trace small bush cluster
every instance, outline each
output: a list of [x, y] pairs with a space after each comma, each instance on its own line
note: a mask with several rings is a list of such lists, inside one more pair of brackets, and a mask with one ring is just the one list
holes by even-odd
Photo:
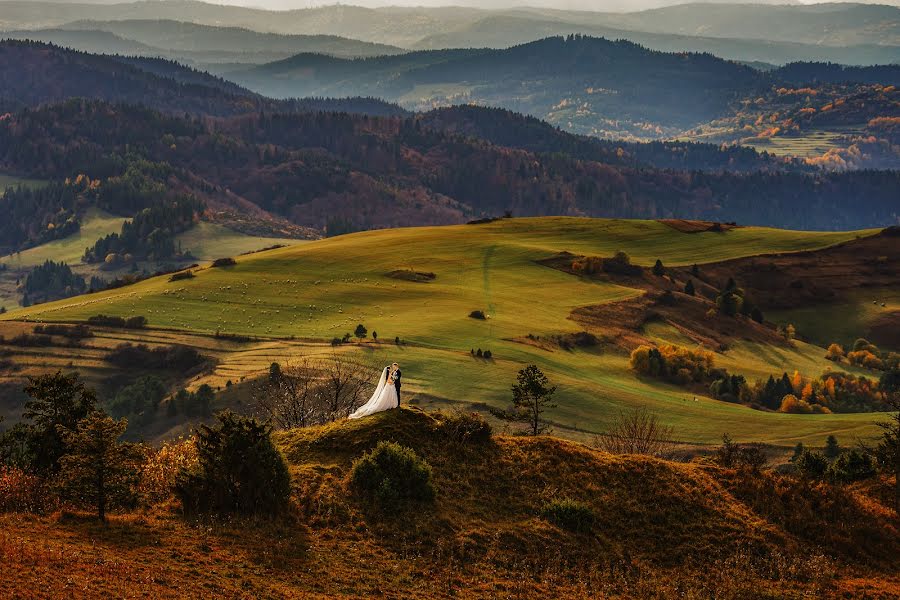
[[795, 466], [799, 475], [812, 480], [823, 480], [835, 483], [851, 483], [875, 477], [877, 471], [875, 462], [869, 454], [857, 449], [852, 449], [842, 452], [831, 461], [823, 453], [804, 449], [795, 460]]
[[121, 368], [170, 369], [178, 373], [188, 373], [206, 363], [206, 358], [195, 349], [180, 345], [151, 348], [143, 344], [137, 345], [126, 343], [118, 346], [108, 353], [105, 360]]
[[198, 456], [197, 447], [193, 439], [179, 439], [163, 443], [159, 448], [148, 451], [147, 458], [142, 470], [140, 480], [137, 487], [137, 495], [143, 505], [150, 505], [164, 501], [171, 497], [179, 473], [183, 470], [190, 471], [198, 467]]
[[564, 529], [578, 533], [585, 533], [590, 532], [594, 525], [595, 515], [589, 506], [584, 503], [570, 499], [554, 499], [544, 505], [541, 509], [541, 516], [546, 520]]
[[486, 320], [486, 314], [481, 310], [473, 310], [469, 315], [470, 318], [481, 320]]
[[58, 324], [49, 324], [45, 325], [36, 325], [33, 333], [38, 334], [64, 337], [77, 340], [93, 337], [93, 333], [87, 325], [81, 324], [72, 325]]
[[657, 347], [642, 345], [632, 352], [630, 359], [630, 367], [640, 374], [657, 377], [681, 384], [693, 382], [701, 382], [709, 378], [714, 365], [714, 356], [712, 352], [700, 349], [693, 350], [673, 345], [665, 345]]
[[729, 435], [725, 434], [723, 437], [723, 443], [717, 451], [714, 457], [715, 462], [719, 465], [726, 468], [745, 468], [753, 471], [757, 471], [763, 467], [767, 461], [765, 455], [762, 450], [758, 445], [750, 444], [740, 444], [733, 442]]
[[98, 326], [134, 329], [142, 329], [146, 327], [148, 322], [145, 316], [135, 316], [127, 318], [100, 314], [88, 318], [88, 324]]
[[440, 430], [451, 441], [461, 444], [486, 444], [491, 440], [492, 430], [491, 425], [478, 413], [458, 410], [446, 415], [440, 423]]
[[169, 281], [173, 282], [185, 280], [192, 279], [196, 277], [193, 271], [189, 270], [177, 272], [171, 275]]
[[217, 259], [212, 262], [211, 267], [217, 268], [222, 267], [232, 266], [237, 264], [234, 258], [227, 257], [225, 258], [221, 258]]
[[478, 358], [483, 358], [488, 360], [492, 359], [493, 355], [491, 350], [483, 350], [480, 348], [476, 349], [470, 349], [470, 354]]
[[381, 441], [374, 449], [354, 461], [351, 471], [351, 485], [362, 495], [375, 503], [378, 508], [383, 509], [393, 508], [404, 502], [429, 502], [433, 500], [435, 493], [432, 481], [432, 467], [412, 449], [393, 442]]

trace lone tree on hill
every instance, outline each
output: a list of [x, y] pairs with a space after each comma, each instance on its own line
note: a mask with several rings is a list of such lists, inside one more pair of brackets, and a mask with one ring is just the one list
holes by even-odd
[[663, 276], [665, 273], [665, 269], [660, 259], [657, 259], [652, 269], [653, 274], [657, 276]]
[[546, 409], [557, 407], [552, 402], [552, 398], [556, 391], [556, 386], [550, 386], [548, 379], [536, 365], [530, 365], [518, 372], [517, 381], [512, 385], [513, 401], [513, 407], [507, 411], [493, 410], [492, 414], [500, 419], [527, 424], [527, 433], [535, 436], [547, 431], [549, 427], [544, 420], [542, 415]]
[[355, 337], [361, 339], [365, 339], [368, 333], [367, 328], [362, 324], [358, 324], [354, 332]]
[[838, 457], [841, 453], [841, 449], [835, 436], [833, 435], [829, 435], [826, 440], [823, 454], [830, 459], [834, 459]]
[[67, 497], [95, 508], [99, 520], [105, 522], [107, 508], [124, 505], [133, 499], [135, 487], [138, 483], [142, 454], [138, 445], [117, 441], [127, 428], [127, 419], [117, 421], [97, 410], [80, 421], [75, 429], [71, 430], [60, 427], [60, 432], [68, 452], [60, 458], [60, 483]]

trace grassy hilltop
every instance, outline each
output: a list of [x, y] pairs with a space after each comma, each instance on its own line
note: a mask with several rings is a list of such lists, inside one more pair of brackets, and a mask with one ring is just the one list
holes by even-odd
[[[627, 367], [627, 352], [606, 346], [571, 350], [528, 344], [526, 336], [546, 338], [582, 330], [569, 316], [575, 308], [636, 298], [644, 291], [614, 283], [585, 280], [536, 262], [560, 252], [609, 256], [621, 249], [637, 264], [651, 266], [659, 257], [667, 266], [700, 264], [762, 254], [822, 249], [872, 232], [811, 233], [749, 227], [721, 232], [684, 233], [662, 222], [565, 218], [507, 219], [486, 224], [373, 231], [332, 238], [237, 258], [236, 266], [198, 269], [193, 279], [171, 282], [168, 277], [155, 278], [136, 285], [15, 311], [4, 316], [4, 320], [81, 321], [97, 314], [146, 316], [153, 331], [110, 334], [113, 339], [194, 345], [218, 361], [214, 372], [194, 381], [220, 386], [260, 375], [272, 361], [287, 362], [301, 355], [330, 353], [330, 341], [352, 331], [359, 322], [380, 335], [377, 341], [340, 348], [376, 365], [394, 358], [404, 365], [408, 390], [424, 405], [468, 404], [502, 406], [509, 400], [509, 384], [523, 364], [535, 362], [560, 386], [559, 407], [549, 415], [563, 434], [582, 439], [600, 431], [618, 411], [629, 406], [646, 405], [675, 427], [680, 440], [701, 443], [716, 442], [725, 430], [740, 438], [786, 445], [800, 440], [817, 444], [831, 432], [848, 439], [872, 433], [872, 414], [794, 415], [761, 412], [695, 395], [675, 386], [636, 377]], [[796, 368], [815, 377], [827, 367], [822, 348], [799, 342], [792, 347], [768, 347], [738, 338], [727, 350], [716, 355], [717, 364], [753, 379]], [[663, 323], [651, 323], [642, 333], [652, 339], [690, 345], [682, 333]], [[205, 338], [216, 331], [254, 336], [257, 342], [231, 345]], [[23, 359], [64, 366], [79, 351], [67, 351], [47, 362], [46, 357]], [[495, 357], [490, 362], [469, 356], [474, 348], [490, 349]], [[435, 278], [410, 282], [411, 273], [433, 273]], [[88, 350], [84, 360], [97, 367], [99, 354]], [[489, 318], [480, 321], [467, 315], [481, 309]]]
[[[0, 555], [5, 561], [0, 577], [10, 595], [77, 598], [113, 595], [179, 598], [187, 596], [274, 598], [664, 598], [891, 598], [897, 584], [898, 519], [881, 501], [882, 483], [870, 482], [844, 487], [804, 485], [766, 471], [756, 474], [702, 463], [677, 463], [639, 455], [612, 455], [554, 437], [461, 439], [453, 416], [403, 408], [364, 419], [278, 433], [274, 440], [290, 466], [295, 509], [288, 518], [273, 520], [214, 519], [201, 525], [177, 516], [177, 501], [161, 502], [142, 510], [113, 516], [105, 527], [80, 514], [45, 515], [0, 514]], [[399, 504], [380, 509], [356, 496], [349, 485], [351, 462], [382, 439], [409, 446], [432, 466], [435, 503]], [[595, 517], [590, 532], [573, 533], [540, 517], [545, 503], [563, 498], [583, 502]]]

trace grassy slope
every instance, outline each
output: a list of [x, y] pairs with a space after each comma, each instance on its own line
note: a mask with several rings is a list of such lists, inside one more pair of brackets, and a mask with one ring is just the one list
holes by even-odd
[[[859, 597], [888, 598], [896, 580], [898, 518], [859, 487], [840, 492], [810, 485], [800, 492], [770, 474], [746, 476], [696, 464], [680, 464], [639, 456], [613, 456], [559, 439], [498, 437], [487, 443], [457, 443], [442, 419], [411, 410], [397, 410], [362, 420], [276, 434], [276, 441], [290, 465], [296, 509], [294, 518], [245, 522], [238, 519], [184, 522], [173, 505], [158, 505], [141, 512], [114, 516], [105, 528], [80, 515], [44, 516], [0, 514], [0, 583], [11, 597], [97, 597], [106, 596], [270, 598], [624, 598], [721, 597], [748, 598]], [[395, 440], [414, 449], [432, 465], [436, 496], [434, 505], [392, 506], [382, 514], [372, 510], [347, 487], [351, 461], [383, 439]], [[586, 503], [598, 519], [591, 534], [570, 534], [538, 517], [542, 505], [550, 499], [569, 497]]]
[[[766, 316], [779, 323], [793, 323], [800, 334], [817, 344], [826, 346], [833, 341], [850, 347], [856, 339], [862, 337], [873, 337], [877, 339], [882, 332], [873, 331], [879, 319], [900, 313], [900, 289], [867, 289], [858, 291], [845, 301], [818, 307], [810, 307], [774, 312]], [[889, 349], [900, 351], [900, 346]]]
[[[645, 403], [677, 427], [681, 440], [714, 443], [725, 430], [740, 439], [754, 439], [787, 444], [799, 439], [817, 444], [829, 432], [849, 437], [871, 433], [872, 415], [799, 416], [770, 414], [691, 395], [675, 387], [637, 379], [627, 368], [627, 357], [617, 353], [545, 351], [511, 341], [529, 333], [545, 335], [579, 330], [567, 317], [574, 307], [628, 298], [639, 291], [610, 284], [583, 281], [533, 262], [564, 249], [578, 254], [609, 255], [618, 250], [627, 251], [635, 261], [648, 266], [659, 257], [668, 265], [699, 263], [755, 254], [819, 248], [853, 238], [857, 233], [809, 233], [744, 227], [725, 233], [682, 234], [659, 222], [545, 218], [512, 220], [484, 225], [375, 231], [329, 239], [239, 258], [237, 267], [201, 270], [193, 280], [172, 283], [162, 277], [131, 287], [16, 311], [4, 319], [79, 320], [99, 313], [147, 316], [153, 326], [204, 332], [221, 331], [328, 341], [363, 323], [386, 341], [398, 336], [409, 344], [397, 350], [390, 342], [366, 347], [380, 349], [361, 356], [375, 364], [393, 358], [404, 364], [409, 392], [419, 392], [421, 402], [480, 402], [499, 407], [509, 399], [508, 385], [523, 364], [537, 362], [560, 386], [560, 407], [549, 414], [561, 427], [585, 429], [575, 437], [601, 431], [620, 408]], [[286, 344], [223, 356], [216, 376], [218, 385], [260, 372], [272, 361], [311, 351], [308, 346]], [[828, 365], [818, 348], [801, 345], [765, 365], [749, 364], [752, 374], [774, 372], [801, 363], [816, 373]], [[422, 284], [387, 278], [383, 274], [402, 267], [436, 273], [435, 282]], [[741, 373], [756, 349], [739, 347], [719, 360]], [[469, 348], [490, 348], [496, 356], [491, 363], [470, 358]], [[486, 321], [469, 319], [469, 311], [483, 309], [492, 317]]]
[[42, 264], [47, 260], [62, 261], [74, 266], [80, 262], [86, 248], [93, 245], [99, 238], [115, 232], [119, 232], [125, 219], [94, 209], [90, 209], [82, 220], [82, 226], [76, 234], [35, 247], [23, 251], [16, 254], [0, 257], [0, 263], [8, 265], [10, 269], [20, 269], [29, 268]]

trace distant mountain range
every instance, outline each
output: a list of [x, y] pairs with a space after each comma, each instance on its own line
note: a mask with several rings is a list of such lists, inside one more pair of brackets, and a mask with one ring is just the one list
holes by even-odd
[[[94, 178], [118, 177], [132, 165], [151, 177], [170, 172], [180, 193], [190, 193], [242, 219], [285, 220], [299, 226], [340, 231], [390, 226], [453, 223], [509, 210], [518, 215], [585, 215], [647, 218], [673, 217], [727, 220], [795, 228], [848, 229], [894, 223], [900, 171], [820, 172], [800, 161], [777, 159], [742, 148], [680, 143], [630, 144], [575, 136], [512, 112], [465, 106], [410, 116], [395, 106], [373, 99], [276, 101], [260, 96], [229, 82], [159, 59], [95, 56], [36, 43], [9, 41], [0, 44], [0, 171], [56, 181], [82, 173]], [[711, 109], [744, 86], [755, 86], [771, 75], [706, 55], [664, 55], [622, 42], [576, 38], [525, 45], [493, 59], [494, 51], [458, 51], [457, 61], [435, 61], [440, 52], [404, 55], [427, 66], [415, 69], [445, 77], [464, 70], [498, 78], [502, 71], [519, 77], [523, 58], [549, 88], [584, 67], [591, 73], [621, 77], [642, 94], [654, 89], [662, 112], [676, 93], [691, 108], [674, 107], [675, 119]], [[41, 230], [38, 222], [22, 224], [25, 230]], [[690, 85], [708, 89], [706, 101]], [[804, 77], [822, 70], [814, 66], [804, 69]], [[638, 109], [652, 110], [648, 97]]]
[[[29, 31], [48, 28], [105, 31], [145, 45], [179, 54], [180, 59], [195, 62], [262, 62], [286, 57], [284, 53], [316, 52], [340, 56], [366, 56], [396, 53], [396, 48], [435, 49], [466, 47], [506, 47], [551, 36], [575, 33], [632, 40], [654, 49], [670, 51], [708, 51], [726, 59], [780, 63], [802, 60], [828, 60], [851, 64], [891, 63], [900, 60], [900, 7], [863, 4], [770, 5], [756, 4], [688, 4], [630, 13], [559, 10], [547, 8], [516, 8], [485, 10], [469, 7], [391, 7], [375, 9], [341, 5], [275, 12], [252, 8], [208, 4], [191, 0], [145, 1], [121, 4], [48, 3], [20, 1], [0, 2], [0, 30]], [[180, 24], [175, 21], [226, 28], [220, 31]], [[363, 42], [341, 42], [321, 36], [335, 36]], [[252, 35], [249, 30], [290, 35]]]
[[385, 115], [400, 115], [406, 112], [395, 105], [375, 99], [349, 99], [329, 101], [322, 99], [290, 100], [275, 100], [263, 97], [232, 82], [163, 59], [104, 56], [72, 51], [30, 42], [9, 40], [0, 42], [0, 112], [77, 98], [82, 98], [139, 104], [163, 111], [182, 114], [186, 112], [218, 116], [241, 114], [255, 110], [292, 112], [327, 109]]
[[571, 131], [602, 137], [664, 138], [676, 135], [695, 125], [733, 113], [741, 102], [754, 99], [775, 84], [821, 81], [893, 84], [900, 83], [900, 67], [849, 68], [824, 66], [764, 72], [707, 54], [657, 52], [629, 42], [579, 36], [553, 37], [505, 49], [419, 51], [401, 55], [351, 60], [305, 54], [269, 64], [226, 72], [223, 76], [264, 95], [281, 98], [311, 96], [374, 96], [396, 102], [413, 111], [466, 102], [501, 107], [537, 117]]

